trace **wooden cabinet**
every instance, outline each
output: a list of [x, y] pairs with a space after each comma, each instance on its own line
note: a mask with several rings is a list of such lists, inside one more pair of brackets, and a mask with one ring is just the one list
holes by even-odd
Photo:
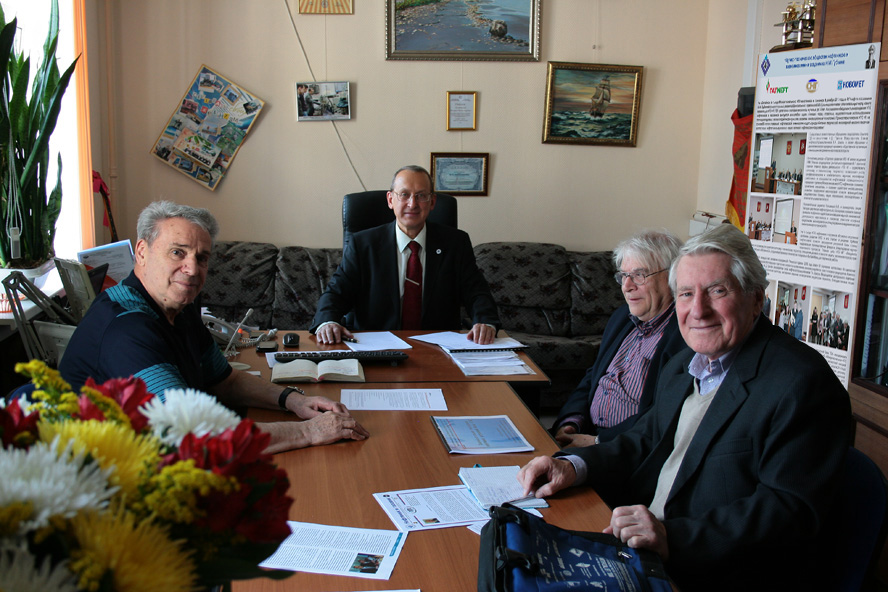
[[[816, 17], [820, 23], [819, 27], [820, 31], [817, 46], [824, 47], [877, 42], [882, 40], [883, 35], [885, 0], [819, 0]], [[881, 61], [888, 59], [888, 50], [883, 45]]]
[[[880, 58], [875, 132], [872, 159], [872, 175], [863, 236], [863, 251], [857, 296], [857, 314], [849, 390], [856, 427], [854, 445], [875, 461], [884, 474], [888, 475], [888, 169], [886, 162], [888, 155], [888, 44], [883, 42]], [[818, 4], [819, 38], [815, 36], [816, 44], [821, 47], [888, 41], [888, 21], [885, 17], [886, 0], [820, 0]], [[888, 545], [881, 555], [878, 573], [882, 583], [888, 582]]]
[[[864, 452], [878, 464], [884, 474], [888, 474], [888, 168], [885, 164], [888, 153], [888, 80], [882, 79], [878, 85], [876, 122], [872, 163], [873, 171], [863, 235], [863, 252], [857, 297], [857, 315], [852, 353], [851, 379], [849, 386], [853, 416], [856, 422], [855, 447]], [[888, 549], [884, 549], [880, 563], [879, 575], [882, 582], [888, 582]]]

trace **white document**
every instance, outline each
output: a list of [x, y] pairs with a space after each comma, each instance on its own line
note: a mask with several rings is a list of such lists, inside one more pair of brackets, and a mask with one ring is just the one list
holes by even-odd
[[487, 512], [483, 510], [464, 485], [455, 485], [422, 489], [418, 489], [372, 494], [398, 529], [406, 532], [413, 531], [462, 526], [489, 519]]
[[513, 349], [518, 349], [526, 347], [524, 344], [510, 337], [499, 337], [494, 339], [493, 343], [484, 345], [478, 344], [468, 339], [465, 334], [450, 331], [414, 336], [410, 338], [439, 346], [447, 352], [468, 350], [473, 351], [490, 350]]
[[452, 360], [456, 363], [466, 376], [513, 375], [521, 375], [536, 374], [533, 370], [523, 362], [515, 351], [479, 351], [477, 352], [456, 352], [450, 353]]
[[369, 351], [392, 350], [399, 350], [412, 349], [412, 346], [389, 331], [380, 331], [376, 332], [371, 332], [355, 333], [354, 336], [357, 342], [342, 342], [353, 351]]
[[130, 240], [124, 240], [113, 243], [81, 251], [77, 255], [78, 261], [89, 268], [93, 268], [105, 263], [109, 264], [107, 275], [119, 283], [128, 276], [134, 268], [134, 254]]
[[461, 467], [459, 471], [459, 477], [468, 488], [482, 508], [486, 509], [508, 502], [518, 507], [529, 508], [548, 507], [547, 501], [531, 496], [524, 496], [523, 489], [517, 478], [520, 467], [516, 466], [466, 467]]
[[447, 410], [447, 406], [444, 398], [442, 389], [369, 389], [365, 390], [353, 389], [343, 389], [339, 400], [351, 410]]
[[283, 541], [277, 551], [259, 565], [262, 567], [331, 575], [340, 575], [385, 580], [390, 578], [406, 539], [407, 532], [343, 527], [288, 521], [292, 534]]

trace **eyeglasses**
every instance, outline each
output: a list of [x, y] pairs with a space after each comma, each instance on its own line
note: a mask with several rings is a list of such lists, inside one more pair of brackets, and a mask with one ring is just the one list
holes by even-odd
[[622, 286], [626, 277], [631, 279], [635, 285], [644, 285], [648, 277], [667, 271], [668, 268], [652, 272], [647, 274], [641, 271], [634, 271], [630, 273], [619, 271], [614, 274], [614, 278], [618, 285]]
[[398, 193], [392, 192], [397, 198], [401, 202], [407, 202], [412, 197], [419, 203], [426, 203], [430, 202], [433, 194], [421, 192], [417, 193], [401, 192]]

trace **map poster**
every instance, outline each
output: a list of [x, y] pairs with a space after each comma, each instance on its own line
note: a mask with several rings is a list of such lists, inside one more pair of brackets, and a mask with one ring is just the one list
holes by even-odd
[[152, 148], [151, 153], [166, 163], [210, 190], [215, 190], [237, 153], [246, 135], [264, 106], [264, 101], [203, 64]]

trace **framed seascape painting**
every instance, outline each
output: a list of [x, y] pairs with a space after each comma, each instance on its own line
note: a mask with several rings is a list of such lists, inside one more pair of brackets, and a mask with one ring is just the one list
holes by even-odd
[[482, 60], [539, 61], [541, 0], [386, 0], [386, 60]]
[[543, 136], [543, 143], [591, 144], [596, 145], [635, 146], [641, 100], [643, 67], [563, 62], [548, 62], [546, 102]]
[[431, 162], [430, 173], [433, 180], [435, 191], [456, 196], [488, 196], [489, 153], [431, 153]]

